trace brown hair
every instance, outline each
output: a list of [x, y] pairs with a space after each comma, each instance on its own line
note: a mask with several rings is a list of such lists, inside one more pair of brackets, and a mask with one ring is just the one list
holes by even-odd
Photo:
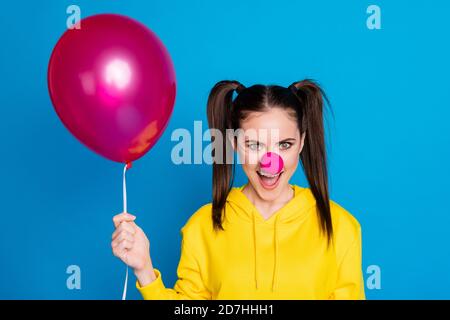
[[[215, 154], [216, 149], [229, 150], [231, 141], [227, 138], [227, 129], [236, 130], [240, 128], [240, 122], [251, 112], [256, 111], [260, 112], [276, 107], [284, 109], [296, 117], [301, 134], [307, 133], [303, 148], [300, 154], [301, 162], [312, 193], [316, 199], [317, 211], [319, 217], [321, 229], [326, 235], [329, 242], [332, 238], [333, 232], [329, 199], [327, 165], [323, 118], [323, 99], [329, 104], [329, 100], [320, 86], [314, 80], [306, 79], [301, 81], [295, 82], [288, 87], [273, 85], [266, 86], [257, 84], [247, 88], [237, 81], [231, 81], [227, 80], [218, 82], [212, 89], [209, 96], [207, 106], [207, 115], [210, 128], [219, 130], [224, 138], [219, 140], [213, 139], [213, 180], [212, 215], [214, 230], [224, 230], [222, 224], [225, 213], [225, 205], [227, 197], [232, 187], [235, 173], [235, 166], [234, 161], [224, 161]], [[234, 92], [239, 93], [233, 101]]]

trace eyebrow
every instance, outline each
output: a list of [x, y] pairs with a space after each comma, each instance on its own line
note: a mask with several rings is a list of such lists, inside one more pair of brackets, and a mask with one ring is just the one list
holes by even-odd
[[279, 143], [290, 142], [294, 142], [297, 140], [294, 138], [288, 138], [286, 139], [285, 139], [281, 141], [279, 141]]
[[[278, 142], [279, 143], [290, 142], [294, 142], [297, 140], [294, 138], [287, 138], [285, 139]], [[263, 144], [257, 140], [249, 139], [251, 140], [247, 139], [245, 140], [246, 144], [248, 142], [255, 142], [259, 143]]]

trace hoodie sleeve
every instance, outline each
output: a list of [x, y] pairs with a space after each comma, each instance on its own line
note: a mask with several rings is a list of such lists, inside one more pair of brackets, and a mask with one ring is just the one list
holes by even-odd
[[198, 262], [194, 255], [194, 251], [188, 246], [184, 227], [181, 231], [182, 236], [181, 247], [181, 255], [177, 270], [177, 274], [178, 278], [173, 288], [166, 288], [163, 282], [161, 273], [158, 269], [154, 268], [156, 279], [148, 285], [141, 287], [138, 281], [136, 281], [136, 286], [144, 299], [145, 300], [198, 300], [211, 299], [211, 294], [204, 285], [201, 275]]
[[362, 259], [361, 236], [361, 229], [358, 227], [358, 234], [356, 238], [346, 251], [339, 265], [337, 283], [331, 297], [332, 299], [343, 300], [349, 299], [350, 300], [365, 300], [364, 284], [364, 280], [362, 272]]

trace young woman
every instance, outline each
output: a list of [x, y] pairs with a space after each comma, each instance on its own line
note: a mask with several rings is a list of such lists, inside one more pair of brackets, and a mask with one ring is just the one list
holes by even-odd
[[[114, 217], [115, 229], [112, 242], [113, 253], [132, 268], [137, 278], [136, 286], [145, 299], [365, 299], [361, 260], [361, 234], [359, 222], [347, 211], [329, 198], [323, 119], [323, 101], [328, 99], [318, 84], [311, 80], [302, 80], [287, 87], [256, 85], [246, 88], [237, 81], [221, 81], [214, 86], [209, 96], [207, 110], [209, 126], [219, 131], [225, 139], [214, 138], [214, 150], [212, 203], [206, 204], [193, 214], [182, 229], [181, 255], [177, 271], [178, 279], [173, 288], [166, 288], [159, 270], [153, 267], [148, 238], [134, 222], [135, 217], [127, 212]], [[221, 150], [226, 150], [230, 144], [241, 160], [243, 169], [248, 177], [248, 184], [233, 188], [235, 161], [225, 161]], [[288, 183], [301, 161], [310, 188]], [[261, 160], [269, 154], [278, 161], [278, 170], [269, 172]], [[229, 129], [239, 130], [240, 134], [232, 136], [228, 134]]]

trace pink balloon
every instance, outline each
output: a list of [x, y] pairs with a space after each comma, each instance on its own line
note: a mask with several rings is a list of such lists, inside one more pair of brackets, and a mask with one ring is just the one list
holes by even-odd
[[99, 14], [81, 20], [81, 29], [67, 30], [58, 41], [52, 53], [48, 68], [48, 87], [55, 110], [63, 123], [72, 134], [89, 148], [110, 160], [126, 163], [140, 158], [155, 144], [165, 129], [173, 110], [176, 92], [176, 84], [174, 66], [167, 50], [157, 36], [142, 24], [125, 16], [110, 14]]
[[260, 164], [261, 169], [265, 172], [269, 174], [273, 175], [277, 174], [283, 170], [284, 164], [282, 157], [276, 153], [272, 152], [266, 152], [261, 159]]

